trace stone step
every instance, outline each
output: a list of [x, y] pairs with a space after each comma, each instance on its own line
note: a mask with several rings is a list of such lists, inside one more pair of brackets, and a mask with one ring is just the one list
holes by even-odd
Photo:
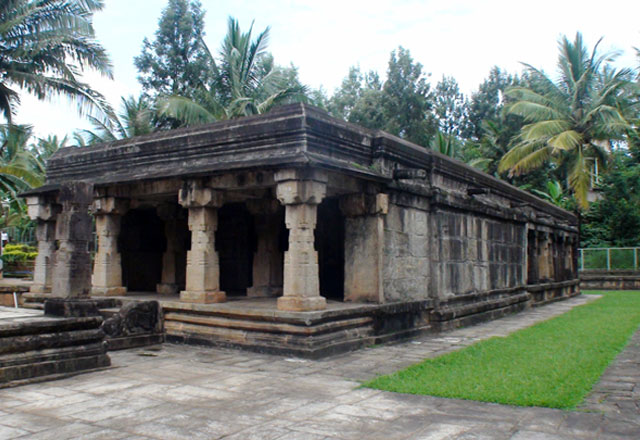
[[20, 306], [23, 308], [37, 310], [44, 310], [44, 305], [43, 303], [35, 302], [25, 302]]
[[246, 311], [235, 311], [210, 309], [205, 312], [199, 310], [180, 309], [176, 307], [165, 308], [164, 325], [167, 341], [183, 342], [206, 345], [243, 348], [261, 352], [312, 357], [318, 357], [330, 354], [354, 349], [371, 343], [375, 337], [374, 325], [375, 321], [374, 317], [356, 313], [330, 314], [322, 319], [275, 319], [269, 312], [260, 315]]

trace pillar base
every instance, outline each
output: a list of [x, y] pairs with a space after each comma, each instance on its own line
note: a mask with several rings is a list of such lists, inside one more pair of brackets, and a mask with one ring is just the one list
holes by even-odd
[[92, 287], [91, 292], [91, 296], [125, 296], [127, 292], [127, 288], [122, 286], [115, 287]]
[[209, 304], [212, 303], [221, 303], [226, 301], [226, 296], [225, 292], [219, 291], [215, 292], [201, 291], [180, 291], [180, 301], [184, 302]]
[[255, 287], [251, 287], [247, 289], [247, 297], [277, 297], [281, 296], [283, 291], [282, 287], [264, 286], [259, 286]]
[[47, 286], [42, 284], [32, 284], [29, 289], [29, 292], [34, 293], [51, 293], [51, 286]]
[[302, 297], [284, 296], [277, 299], [277, 306], [278, 310], [289, 311], [314, 311], [326, 309], [326, 299], [323, 297]]
[[161, 295], [175, 295], [179, 293], [179, 287], [177, 284], [167, 283], [160, 283], [156, 285], [156, 292]]

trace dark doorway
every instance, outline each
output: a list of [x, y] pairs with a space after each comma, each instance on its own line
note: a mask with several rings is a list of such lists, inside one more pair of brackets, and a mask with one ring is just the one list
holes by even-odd
[[118, 242], [121, 255], [123, 282], [129, 291], [136, 291], [155, 292], [157, 283], [161, 282], [162, 264], [162, 257], [166, 247], [166, 241], [164, 229], [164, 223], [157, 215], [155, 209], [132, 209], [122, 219], [120, 236]]
[[216, 234], [216, 249], [219, 255], [220, 275], [220, 288], [228, 295], [246, 295], [247, 288], [253, 285], [253, 257], [256, 246], [256, 239], [254, 229], [253, 217], [242, 203], [225, 204], [218, 212], [218, 228]]
[[315, 247], [318, 252], [319, 266], [320, 290], [321, 295], [328, 299], [343, 301], [344, 297], [344, 251], [345, 229], [345, 220], [340, 210], [337, 197], [324, 200], [318, 207], [317, 224], [315, 236]]

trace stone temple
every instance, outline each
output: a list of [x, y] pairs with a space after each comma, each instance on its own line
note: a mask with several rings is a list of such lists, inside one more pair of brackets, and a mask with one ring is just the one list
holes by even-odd
[[[490, 319], [535, 305], [578, 294], [577, 257], [578, 232], [576, 216], [462, 163], [380, 131], [371, 130], [337, 120], [316, 108], [296, 103], [278, 108], [268, 114], [170, 131], [90, 147], [61, 149], [48, 161], [46, 185], [25, 194], [31, 217], [37, 221], [38, 254], [31, 296], [43, 299], [64, 295], [57, 286], [59, 273], [65, 286], [92, 286], [83, 294], [119, 305], [139, 299], [160, 301], [166, 340], [241, 347], [262, 351], [317, 356]], [[88, 204], [93, 215], [96, 238], [90, 239], [91, 227], [77, 226], [61, 188], [79, 184], [90, 188]], [[84, 245], [96, 241], [92, 273], [67, 257], [66, 244]]]

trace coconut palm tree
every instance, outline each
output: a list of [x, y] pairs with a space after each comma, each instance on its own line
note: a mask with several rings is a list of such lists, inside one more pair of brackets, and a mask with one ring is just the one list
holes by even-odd
[[97, 118], [93, 117], [88, 117], [94, 127], [94, 130], [82, 130], [78, 133], [76, 139], [81, 138], [80, 146], [89, 145], [102, 142], [109, 142], [126, 138], [148, 134], [154, 131], [156, 127], [154, 122], [155, 111], [144, 97], [137, 98], [131, 96], [128, 98], [122, 98], [121, 107], [121, 112], [117, 115], [109, 120], [104, 122]]
[[87, 84], [82, 82], [79, 75], [83, 69], [90, 68], [107, 76], [112, 77], [112, 67], [105, 51], [95, 40], [91, 14], [102, 9], [104, 4], [102, 0], [1, 0], [0, 5], [0, 110], [9, 124], [20, 102], [18, 90], [24, 90], [43, 100], [55, 95], [66, 96], [76, 103], [81, 114], [90, 113], [105, 116], [109, 114], [109, 107], [104, 98]]
[[288, 101], [305, 99], [306, 87], [292, 83], [283, 70], [275, 65], [273, 58], [267, 51], [269, 32], [268, 27], [252, 41], [253, 24], [245, 34], [241, 31], [237, 20], [229, 17], [228, 28], [217, 61], [203, 41], [213, 72], [212, 84], [204, 85], [193, 100], [182, 96], [171, 96], [160, 100], [158, 105], [161, 115], [177, 119], [187, 125], [211, 122], [218, 120], [264, 113], [274, 106]]
[[630, 125], [625, 116], [626, 106], [624, 98], [631, 83], [632, 73], [629, 69], [616, 70], [610, 66], [616, 55], [610, 53], [602, 55], [597, 54], [598, 43], [590, 54], [584, 44], [581, 34], [577, 33], [572, 43], [565, 36], [560, 40], [559, 77], [555, 82], [541, 71], [529, 65], [525, 65], [530, 78], [531, 87], [515, 87], [508, 90], [507, 95], [516, 100], [506, 108], [511, 113], [522, 116], [526, 123], [521, 130], [516, 144], [501, 160], [498, 171], [503, 172], [508, 171], [511, 176], [525, 174], [552, 160], [565, 175], [579, 205], [585, 209], [588, 205], [587, 198], [592, 164], [596, 161], [602, 165], [606, 160], [608, 147], [613, 142], [623, 138]]
[[23, 125], [4, 125], [0, 127], [0, 193], [4, 194], [12, 198], [17, 198], [18, 193], [32, 187], [42, 186], [44, 175], [39, 172], [37, 161], [29, 150], [28, 145], [32, 135], [32, 127]]

